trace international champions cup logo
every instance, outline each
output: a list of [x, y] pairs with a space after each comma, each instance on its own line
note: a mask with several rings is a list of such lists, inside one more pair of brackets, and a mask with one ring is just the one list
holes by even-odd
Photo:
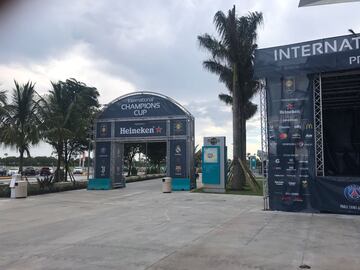
[[355, 184], [353, 184], [346, 187], [345, 187], [344, 191], [344, 195], [347, 200], [351, 202], [360, 202], [360, 186]]

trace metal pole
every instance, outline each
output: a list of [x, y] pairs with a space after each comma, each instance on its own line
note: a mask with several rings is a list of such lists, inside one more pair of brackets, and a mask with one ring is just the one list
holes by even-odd
[[[266, 159], [265, 151], [268, 151], [267, 138], [268, 140], [267, 133], [267, 117], [266, 96], [266, 81], [264, 80], [260, 80], [260, 105], [261, 127], [261, 164], [262, 174], [264, 178], [263, 185], [263, 194], [264, 206], [264, 210], [268, 210], [269, 209], [269, 205], [268, 182], [268, 172], [266, 167], [267, 167], [268, 162], [266, 160], [266, 165], [264, 164]], [[266, 178], [265, 175], [265, 171], [266, 173]]]

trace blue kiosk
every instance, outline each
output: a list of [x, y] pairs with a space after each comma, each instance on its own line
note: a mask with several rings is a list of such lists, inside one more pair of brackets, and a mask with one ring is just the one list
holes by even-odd
[[226, 142], [226, 137], [204, 137], [204, 145], [202, 149], [202, 181], [204, 186], [203, 188], [205, 192], [216, 192], [223, 193], [225, 192], [226, 178], [227, 151]]

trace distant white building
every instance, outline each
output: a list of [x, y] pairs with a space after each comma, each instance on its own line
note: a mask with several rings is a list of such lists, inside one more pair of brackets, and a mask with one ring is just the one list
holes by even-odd
[[353, 2], [360, 2], [360, 0], [300, 0], [299, 7], [313, 6], [320, 5], [334, 4], [338, 3]]

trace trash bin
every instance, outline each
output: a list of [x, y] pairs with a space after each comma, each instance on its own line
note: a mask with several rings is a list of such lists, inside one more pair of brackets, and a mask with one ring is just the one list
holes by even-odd
[[27, 196], [27, 181], [21, 181], [21, 175], [19, 174], [13, 174], [12, 177], [11, 181], [9, 186], [11, 190], [11, 198], [26, 198]]
[[165, 193], [170, 193], [172, 192], [171, 181], [172, 180], [171, 177], [164, 177], [162, 180], [162, 192]]

